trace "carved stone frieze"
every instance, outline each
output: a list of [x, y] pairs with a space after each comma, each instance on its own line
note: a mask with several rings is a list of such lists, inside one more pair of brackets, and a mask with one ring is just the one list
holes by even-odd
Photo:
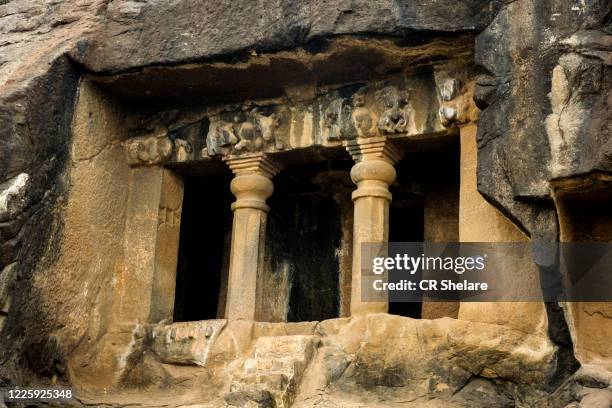
[[150, 338], [152, 339], [152, 351], [165, 363], [174, 364], [206, 366], [211, 349], [222, 330], [227, 326], [227, 320], [212, 320], [174, 323], [169, 325], [159, 324], [151, 328]]
[[268, 115], [264, 115], [255, 108], [247, 112], [244, 120], [241, 120], [237, 114], [231, 122], [218, 118], [212, 118], [208, 134], [206, 140], [206, 146], [201, 153], [203, 157], [238, 155], [245, 153], [263, 152], [271, 149], [278, 150], [283, 150], [284, 146], [275, 136], [275, 132], [279, 125], [279, 117], [275, 113]]
[[352, 139], [356, 137], [365, 138], [388, 134], [405, 133], [409, 131], [409, 126], [414, 119], [414, 111], [408, 90], [396, 86], [377, 83], [364, 86], [356, 91], [349, 97], [336, 97], [326, 106], [323, 115], [323, 122], [324, 136], [329, 141]]
[[341, 118], [342, 108], [344, 104], [344, 98], [337, 98], [332, 101], [328, 106], [325, 111], [324, 116], [324, 123], [327, 128], [331, 128], [334, 126], [338, 126]]
[[255, 111], [250, 114], [250, 120], [241, 123], [238, 127], [239, 142], [235, 146], [236, 152], [262, 152], [267, 145], [272, 145], [279, 150], [283, 149], [283, 145], [276, 141], [274, 133], [279, 124], [279, 118], [274, 114], [267, 116]]
[[[440, 115], [451, 120], [455, 117], [455, 101], [464, 94], [459, 81], [466, 81], [466, 76], [441, 82], [445, 78], [455, 78], [454, 73], [446, 71], [417, 76], [396, 75], [382, 80], [353, 84], [345, 84], [340, 87], [322, 86], [312, 98], [297, 101], [283, 96], [263, 100], [247, 100], [237, 103], [158, 113], [141, 123], [136, 123], [130, 129], [136, 138], [144, 133], [153, 134], [159, 129], [164, 129], [173, 144], [173, 150], [168, 162], [181, 163], [206, 160], [212, 157], [231, 157], [260, 153], [273, 153], [282, 150], [300, 149], [315, 146], [338, 146], [342, 141], [383, 136], [397, 138], [410, 137], [421, 134], [433, 134], [442, 130], [443, 124], [435, 117], [441, 107]], [[147, 163], [153, 161], [146, 158], [133, 160]]]
[[173, 142], [167, 137], [167, 132], [162, 131], [158, 131], [153, 135], [143, 136], [130, 139], [126, 142], [126, 147], [128, 162], [131, 166], [142, 165], [146, 165], [161, 164], [167, 161], [171, 156], [173, 152]]
[[444, 127], [450, 127], [457, 123], [457, 108], [450, 106], [446, 106], [442, 105], [438, 111], [440, 121]]

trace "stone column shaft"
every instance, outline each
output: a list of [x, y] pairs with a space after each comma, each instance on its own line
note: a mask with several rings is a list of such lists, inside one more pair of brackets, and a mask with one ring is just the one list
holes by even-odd
[[363, 243], [384, 243], [388, 241], [389, 225], [389, 205], [392, 197], [388, 186], [395, 181], [397, 175], [393, 165], [401, 158], [401, 152], [389, 141], [382, 137], [372, 137], [359, 139], [345, 143], [346, 148], [356, 162], [351, 171], [351, 179], [358, 187], [352, 194], [354, 205], [353, 251], [351, 302], [350, 310], [352, 315], [368, 313], [388, 312], [388, 302], [381, 298], [380, 302], [363, 302], [361, 294], [362, 284], [361, 260]]
[[176, 274], [183, 194], [183, 179], [171, 171], [160, 166], [133, 167], [131, 173], [126, 215], [125, 246], [125, 257], [123, 271], [119, 278], [120, 298], [118, 303], [118, 321], [125, 324], [142, 323], [154, 323], [172, 318], [173, 314], [176, 279]]
[[233, 220], [227, 298], [225, 317], [232, 320], [255, 320], [257, 300], [257, 283], [263, 266], [265, 243], [266, 220], [269, 209], [265, 200], [270, 197], [273, 191], [273, 185], [271, 178], [280, 170], [280, 166], [264, 154], [260, 153], [252, 155], [237, 157], [231, 157], [225, 160], [235, 176], [231, 183], [230, 187], [237, 200], [231, 205], [234, 212]]

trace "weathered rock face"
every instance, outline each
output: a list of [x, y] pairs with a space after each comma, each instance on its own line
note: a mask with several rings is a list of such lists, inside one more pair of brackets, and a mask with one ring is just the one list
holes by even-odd
[[[14, 367], [16, 355], [11, 351], [14, 341], [7, 338], [24, 341], [25, 349], [29, 350], [28, 364], [36, 371], [51, 374], [64, 371], [62, 359], [57, 353], [60, 346], [48, 336], [52, 327], [58, 325], [56, 317], [49, 316], [49, 320], [39, 319], [46, 313], [43, 303], [32, 299], [37, 298], [35, 284], [35, 270], [54, 257], [56, 245], [54, 239], [62, 228], [57, 216], [65, 189], [64, 172], [68, 156], [69, 142], [69, 131], [78, 77], [75, 69], [68, 64], [65, 57], [51, 63], [46, 74], [29, 80], [27, 86], [3, 86], [0, 105], [0, 118], [2, 133], [0, 144], [0, 177], [3, 181], [3, 199], [6, 206], [0, 226], [1, 234], [0, 279], [8, 290], [3, 292], [0, 301], [3, 305], [0, 320], [2, 331], [7, 337], [3, 337], [3, 363], [0, 371], [8, 370], [1, 375], [10, 378], [17, 372]], [[19, 314], [11, 313], [14, 309], [20, 310]]]
[[[474, 92], [477, 105], [482, 109], [478, 123], [478, 190], [530, 237], [551, 240], [561, 239], [610, 240], [609, 223], [600, 222], [608, 209], [612, 158], [610, 106], [612, 50], [609, 1], [515, 0], [324, 1], [263, 0], [247, 7], [239, 2], [124, 0], [0, 0], [0, 385], [42, 381], [74, 381], [75, 372], [108, 383], [146, 387], [163, 382], [215, 388], [217, 401], [191, 396], [173, 404], [246, 404], [264, 406], [295, 401], [296, 406], [348, 406], [362, 399], [383, 407], [379, 390], [422, 407], [430, 394], [447, 406], [495, 401], [496, 407], [543, 402], [540, 384], [551, 379], [556, 353], [548, 339], [497, 326], [446, 320], [418, 322], [382, 315], [377, 318], [298, 325], [268, 326], [242, 322], [148, 326], [116, 324], [113, 316], [133, 313], [133, 304], [115, 300], [127, 287], [143, 285], [125, 263], [144, 264], [148, 253], [124, 251], [120, 236], [132, 230], [126, 244], [140, 243], [141, 228], [160, 229], [176, 240], [180, 184], [164, 173], [147, 176], [140, 197], [159, 194], [162, 184], [171, 183], [175, 192], [162, 208], [143, 208], [125, 192], [134, 181], [126, 166], [137, 163], [154, 164], [167, 159], [183, 162], [204, 150], [177, 138], [171, 158], [167, 139], [131, 139], [127, 158], [121, 146], [129, 136], [124, 126], [134, 105], [148, 117], [160, 107], [204, 104], [203, 93], [219, 104], [284, 95], [291, 101], [313, 100], [329, 84], [397, 75], [406, 65], [423, 78], [437, 78], [431, 67], [453, 54], [465, 63], [474, 57], [479, 75]], [[412, 133], [437, 132], [475, 118], [475, 109], [461, 110], [471, 102], [473, 83], [463, 85], [470, 90], [456, 97], [453, 82], [445, 82], [440, 107], [437, 101], [410, 101], [385, 87], [381, 126], [388, 133], [406, 132], [406, 122], [423, 124]], [[270, 383], [279, 389], [238, 389], [223, 401], [221, 391], [245, 378], [246, 359], [267, 347], [267, 337], [284, 335], [302, 352], [286, 358], [291, 367]], [[276, 151], [286, 148], [270, 135], [276, 117], [253, 110], [231, 128]], [[583, 400], [583, 404], [606, 404], [610, 382], [591, 373], [570, 383], [551, 405], [580, 400], [585, 393], [573, 385], [602, 390]], [[573, 328], [574, 340], [584, 331], [610, 324], [609, 307], [588, 304]], [[312, 135], [339, 133], [347, 101], [325, 101], [327, 128], [314, 129]], [[585, 336], [577, 343], [598, 360], [610, 359], [604, 336]], [[156, 321], [172, 305], [151, 305], [150, 297], [132, 298], [134, 305], [148, 304], [145, 319]], [[440, 108], [436, 115], [410, 116], [410, 108], [418, 105]], [[599, 208], [590, 219], [584, 215], [584, 195]], [[308, 111], [284, 113], [285, 123], [308, 116]], [[158, 293], [169, 294], [175, 283], [167, 281]], [[187, 118], [186, 134], [201, 123]], [[163, 253], [173, 251], [149, 241], [145, 243]], [[598, 228], [576, 228], [586, 220]], [[208, 368], [196, 375], [190, 364]], [[261, 78], [261, 86], [253, 86], [251, 78]], [[314, 396], [307, 393], [318, 388], [326, 391]], [[92, 77], [99, 87], [86, 87]], [[589, 177], [596, 174], [597, 190]], [[97, 182], [112, 177], [110, 185]], [[73, 231], [63, 229], [68, 219]], [[159, 131], [155, 122], [148, 131]]]
[[[596, 1], [580, 5], [569, 2], [552, 0], [548, 1], [524, 1], [512, 2], [502, 8], [491, 23], [476, 39], [475, 61], [485, 71], [477, 81], [476, 100], [482, 110], [478, 130], [479, 156], [478, 170], [479, 190], [532, 236], [545, 239], [553, 239], [558, 235], [556, 218], [547, 181], [555, 178], [576, 176], [596, 171], [610, 172], [610, 117], [609, 112], [610, 40], [609, 1]], [[491, 47], [497, 47], [495, 52], [491, 52]]]
[[498, 8], [488, 0], [471, 0], [458, 5], [446, 0], [434, 0], [404, 3], [392, 1], [330, 3], [323, 1], [298, 2], [275, 0], [267, 0], [247, 9], [238, 4], [213, 4], [203, 1], [156, 2], [114, 1], [109, 4], [101, 34], [87, 45], [75, 50], [73, 57], [96, 72], [116, 71], [159, 64], [172, 64], [235, 54], [246, 51], [273, 51], [300, 46], [314, 39], [338, 35], [370, 33], [385, 34], [400, 37], [412, 31], [455, 32], [472, 31], [485, 26]]
[[[503, 326], [467, 322], [448, 318], [433, 320], [418, 320], [384, 314], [373, 314], [366, 317], [305, 323], [273, 323], [229, 322], [212, 330], [213, 334], [205, 339], [184, 335], [207, 329], [207, 322], [194, 322], [188, 331], [183, 323], [150, 327], [151, 346], [143, 345], [142, 351], [147, 355], [150, 346], [155, 350], [155, 358], [146, 358], [135, 364], [133, 371], [141, 372], [145, 369], [160, 376], [149, 380], [168, 387], [183, 384], [181, 388], [175, 388], [172, 407], [198, 403], [212, 407], [233, 406], [286, 407], [350, 406], [357, 401], [370, 403], [374, 406], [392, 406], [402, 401], [416, 407], [430, 399], [438, 402], [439, 406], [533, 406], [547, 406], [548, 395], [532, 385], [547, 382], [554, 371], [555, 349], [546, 336], [526, 334]], [[144, 404], [162, 397], [165, 389], [154, 387], [147, 396], [119, 392], [111, 396], [86, 395], [86, 403], [117, 403], [126, 399]], [[180, 348], [159, 340], [173, 334], [181, 344]], [[208, 357], [203, 365], [200, 349], [206, 343]], [[194, 391], [189, 384], [201, 384], [201, 389]], [[584, 378], [594, 378], [592, 372]], [[182, 366], [171, 365], [180, 361]]]

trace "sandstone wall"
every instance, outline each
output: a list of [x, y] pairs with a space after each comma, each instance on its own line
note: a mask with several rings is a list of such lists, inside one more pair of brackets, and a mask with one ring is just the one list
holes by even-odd
[[[483, 199], [476, 189], [476, 167], [477, 163], [476, 134], [476, 126], [468, 126], [461, 129], [461, 178], [459, 216], [459, 241], [464, 242], [528, 242], [528, 238], [513, 224], [495, 208]], [[528, 333], [546, 331], [546, 315], [543, 305], [537, 302], [516, 303], [512, 302], [500, 302], [492, 303], [469, 302], [461, 304], [458, 315], [459, 319], [506, 325]], [[516, 288], [526, 284], [532, 287], [539, 287], [538, 273], [537, 268], [531, 259], [517, 259], [511, 270], [501, 272], [501, 276], [507, 276], [509, 283], [500, 287]]]

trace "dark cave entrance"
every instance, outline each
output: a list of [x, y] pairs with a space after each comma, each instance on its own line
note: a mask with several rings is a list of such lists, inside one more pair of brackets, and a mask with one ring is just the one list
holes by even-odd
[[[418, 196], [415, 186], [409, 183], [403, 184], [399, 181], [399, 176], [398, 181], [392, 188], [393, 199], [390, 207], [389, 218], [389, 242], [422, 242], [424, 239], [424, 202], [423, 198]], [[421, 318], [422, 303], [418, 302], [395, 302], [390, 299], [388, 313], [398, 315], [414, 318]]]
[[184, 197], [181, 221], [174, 312], [174, 322], [180, 322], [222, 318], [224, 314], [232, 219], [231, 204], [234, 200], [229, 189], [231, 174], [218, 175], [185, 177]]
[[[329, 161], [288, 166], [275, 178], [275, 192], [268, 202], [271, 208], [268, 217], [266, 252], [266, 278], [268, 282], [263, 286], [272, 292], [262, 294], [264, 316], [274, 316], [271, 320], [292, 322], [307, 321], [317, 321], [339, 317], [341, 299], [339, 250], [343, 233], [341, 219], [343, 211], [347, 210], [339, 198], [338, 179], [347, 180], [351, 163], [347, 159], [346, 163]], [[345, 191], [350, 198], [350, 188]]]
[[[459, 187], [460, 151], [458, 141], [445, 147], [410, 153], [395, 166], [397, 173], [397, 181], [389, 188], [393, 195], [389, 217], [389, 242], [459, 242]], [[433, 318], [442, 316], [436, 306], [427, 305], [429, 309], [425, 310], [423, 301], [410, 303], [389, 301], [389, 313], [414, 318]]]

